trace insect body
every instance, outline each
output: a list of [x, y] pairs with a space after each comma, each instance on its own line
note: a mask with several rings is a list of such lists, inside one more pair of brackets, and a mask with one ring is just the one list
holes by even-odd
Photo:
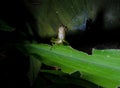
[[65, 39], [65, 32], [67, 31], [67, 27], [63, 25], [60, 25], [59, 29], [58, 30], [58, 38], [56, 39], [52, 38], [51, 42], [53, 43], [51, 44], [64, 44], [62, 43], [68, 44], [68, 43]]

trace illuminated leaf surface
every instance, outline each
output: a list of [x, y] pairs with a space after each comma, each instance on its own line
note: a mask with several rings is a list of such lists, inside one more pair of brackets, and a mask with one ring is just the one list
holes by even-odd
[[85, 53], [78, 51], [70, 47], [71, 46], [56, 45], [51, 48], [51, 46], [46, 44], [32, 44], [30, 45], [26, 45], [27, 49], [28, 49], [29, 53], [30, 54], [34, 56], [38, 59], [46, 64], [53, 66], [57, 66], [61, 68], [63, 72], [69, 73], [70, 74], [75, 72], [78, 71], [81, 73], [82, 77], [83, 78], [88, 80], [101, 86], [109, 88], [113, 88], [119, 85], [120, 83], [120, 75], [119, 77], [120, 71], [120, 61], [119, 57], [120, 50], [113, 50], [115, 49], [107, 50], [93, 50], [93, 54], [91, 55], [89, 55]]

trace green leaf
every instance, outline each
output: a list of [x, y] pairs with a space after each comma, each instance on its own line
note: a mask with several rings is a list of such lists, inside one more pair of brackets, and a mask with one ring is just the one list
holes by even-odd
[[30, 63], [28, 75], [30, 82], [31, 86], [32, 86], [34, 82], [37, 77], [40, 70], [41, 62], [37, 59], [32, 56], [30, 58]]
[[7, 24], [7, 23], [0, 19], [0, 30], [4, 31], [11, 32], [15, 30], [15, 28], [13, 28]]
[[[36, 1], [32, 2], [25, 0], [25, 4], [33, 15], [33, 16], [36, 20], [36, 28], [35, 28], [38, 34], [42, 37], [51, 37], [56, 35], [58, 28], [61, 23], [67, 26], [69, 30], [74, 30], [74, 27], [78, 27], [84, 23], [86, 18], [88, 18], [95, 19], [97, 11], [96, 13], [96, 11], [99, 5], [99, 1], [93, 0], [91, 1], [93, 2], [86, 0], [69, 0], [69, 3], [68, 0], [61, 1], [57, 0], [48, 0]], [[32, 5], [35, 3], [37, 3], [37, 5]], [[94, 4], [95, 6], [93, 9]]]
[[63, 72], [69, 73], [70, 74], [75, 72], [78, 71], [81, 73], [81, 77], [94, 83], [104, 87], [107, 88], [114, 88], [120, 85], [120, 75], [119, 77], [120, 71], [120, 58], [119, 60], [120, 54], [120, 50], [114, 50], [116, 49], [108, 50], [93, 50], [93, 54], [91, 55], [89, 55], [85, 53], [78, 51], [69, 46], [57, 45], [53, 46], [53, 47], [49, 45], [45, 44], [27, 44], [29, 45], [25, 45], [30, 55], [33, 55], [35, 58], [37, 55], [37, 59], [38, 59], [48, 65], [55, 66], [57, 66], [61, 68]]
[[66, 88], [64, 87], [73, 88], [98, 88], [98, 86], [92, 83], [78, 77], [75, 77], [75, 76], [64, 73], [62, 71], [54, 70], [41, 70], [35, 82], [34, 87], [35, 88], [40, 88], [38, 87], [47, 88], [62, 88], [60, 87]]

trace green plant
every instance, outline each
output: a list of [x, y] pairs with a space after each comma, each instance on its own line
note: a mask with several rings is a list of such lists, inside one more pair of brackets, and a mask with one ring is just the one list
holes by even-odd
[[93, 52], [92, 55], [89, 55], [85, 53], [78, 51], [69, 46], [59, 45], [57, 45], [53, 46], [52, 50], [50, 49], [51, 47], [50, 45], [44, 44], [27, 44], [29, 45], [25, 45], [29, 54], [30, 55], [42, 62], [48, 65], [53, 66], [57, 66], [61, 68], [63, 72], [70, 74], [75, 73], [73, 72], [79, 71], [81, 74], [81, 78], [85, 79], [98, 85], [102, 86], [106, 88], [114, 88], [120, 85], [120, 80], [119, 82], [120, 76], [119, 77], [120, 69], [119, 67], [120, 65], [120, 58], [119, 60], [120, 54], [119, 56], [120, 50], [110, 49], [112, 50], [94, 50], [93, 48]]

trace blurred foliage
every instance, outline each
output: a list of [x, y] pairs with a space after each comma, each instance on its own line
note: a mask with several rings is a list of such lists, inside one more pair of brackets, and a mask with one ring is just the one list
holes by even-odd
[[[41, 70], [39, 74], [37, 79], [36, 80], [34, 86], [33, 84], [34, 88], [40, 88], [38, 87], [42, 86], [42, 88], [62, 88], [60, 87], [64, 88], [68, 87], [69, 88], [99, 88], [97, 87], [102, 88], [92, 83], [81, 78], [80, 79], [80, 74], [79, 72], [75, 72], [75, 73], [70, 75], [66, 73], [61, 72], [63, 71], [58, 71], [52, 70], [54, 71], [48, 70]], [[77, 74], [79, 76], [73, 76]]]
[[[35, 0], [31, 1], [25, 0], [25, 2], [31, 12], [35, 18], [37, 22], [36, 21], [37, 25], [37, 28], [39, 29], [36, 29], [41, 37], [52, 36], [56, 34], [57, 30], [56, 30], [60, 24], [63, 24], [67, 26], [70, 30], [74, 28], [76, 26], [82, 25], [84, 21], [88, 18], [94, 18], [96, 13], [95, 14], [95, 9], [97, 9], [97, 7], [93, 4], [95, 3], [93, 3], [88, 0], [70, 0], [68, 3], [68, 0], [61, 1], [57, 0], [50, 0], [52, 1], [46, 0]], [[99, 4], [97, 1], [96, 4]], [[96, 0], [92, 0], [94, 1]]]
[[10, 26], [5, 22], [2, 20], [0, 20], [0, 31], [6, 31], [11, 32], [15, 30], [14, 28]]
[[30, 59], [30, 65], [29, 69], [28, 76], [29, 77], [31, 86], [33, 85], [33, 83], [36, 79], [38, 75], [39, 69], [40, 71], [41, 63], [41, 62], [35, 58], [31, 56]]
[[88, 19], [91, 19], [91, 23], [94, 25], [96, 30], [100, 27], [106, 29], [111, 29], [120, 27], [119, 24], [120, 26], [119, 18], [120, 18], [119, 14], [120, 10], [120, 1], [118, 0], [68, 0], [70, 1], [66, 0], [62, 1], [58, 0], [24, 0], [25, 4], [30, 11], [33, 15], [36, 21], [36, 31], [38, 32], [39, 36], [44, 37], [50, 37], [56, 35], [57, 30], [60, 24], [63, 24], [67, 26], [70, 31], [75, 31], [77, 27], [78, 29], [76, 30], [86, 30], [84, 29], [79, 29], [86, 23], [84, 22]]

